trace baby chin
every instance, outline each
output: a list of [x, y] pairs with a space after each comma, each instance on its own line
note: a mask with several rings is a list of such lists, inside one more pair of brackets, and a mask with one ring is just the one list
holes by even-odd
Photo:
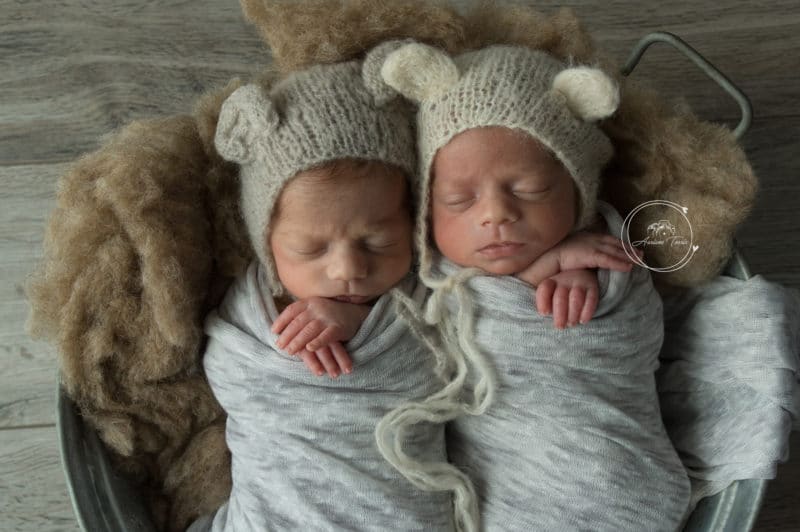
[[534, 261], [525, 254], [520, 253], [502, 256], [487, 257], [485, 253], [478, 252], [472, 263], [467, 266], [477, 267], [488, 273], [495, 275], [514, 275], [526, 269]]

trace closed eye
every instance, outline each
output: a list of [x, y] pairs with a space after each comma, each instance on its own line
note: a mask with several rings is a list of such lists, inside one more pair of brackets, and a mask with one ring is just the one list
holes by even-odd
[[522, 199], [529, 199], [533, 200], [543, 198], [550, 190], [549, 186], [548, 188], [540, 189], [537, 190], [533, 189], [515, 189], [512, 191], [514, 195]]
[[393, 247], [397, 245], [399, 241], [395, 240], [377, 240], [371, 241], [369, 240], [365, 242], [365, 246], [370, 249], [377, 250], [384, 250]]
[[443, 196], [440, 200], [442, 204], [449, 208], [458, 209], [465, 209], [469, 207], [474, 201], [474, 196], [468, 195], [452, 195], [450, 196]]
[[321, 254], [326, 250], [323, 248], [296, 248], [292, 250], [298, 255], [306, 257], [311, 257], [316, 256]]

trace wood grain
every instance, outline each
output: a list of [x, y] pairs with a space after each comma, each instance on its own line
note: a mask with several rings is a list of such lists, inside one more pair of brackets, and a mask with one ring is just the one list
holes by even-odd
[[738, 232], [737, 241], [753, 273], [759, 273], [769, 279], [800, 289], [800, 233], [792, 227], [798, 222], [797, 212], [800, 205], [800, 141], [800, 115], [770, 118], [761, 117], [756, 119], [743, 141], [745, 148], [760, 181], [760, 189], [752, 212], [748, 220]]
[[0, 180], [3, 184], [3, 193], [0, 197], [0, 303], [0, 390], [0, 428], [21, 427], [54, 423], [54, 390], [57, 367], [55, 349], [51, 345], [31, 339], [25, 332], [25, 324], [30, 309], [24, 295], [24, 285], [36, 262], [41, 259], [44, 228], [48, 214], [55, 204], [55, 183], [57, 178], [69, 166], [65, 164], [53, 165], [42, 164], [26, 166], [0, 166]]
[[[31, 340], [23, 332], [28, 309], [21, 289], [26, 277], [40, 257], [44, 225], [55, 199], [55, 182], [77, 156], [98, 146], [102, 137], [133, 119], [189, 112], [196, 96], [237, 76], [247, 77], [268, 63], [269, 56], [253, 28], [244, 21], [237, 0], [47, 0], [40, 2], [0, 0], [0, 235], [0, 509], [0, 529], [28, 531], [76, 530], [59, 463], [53, 421], [56, 360], [52, 346]], [[800, 180], [800, 15], [796, 0], [643, 3], [631, 1], [574, 0], [565, 5], [575, 9], [602, 48], [621, 63], [637, 40], [649, 32], [663, 29], [681, 36], [739, 85], [754, 103], [754, 122], [743, 143], [761, 181], [761, 189], [749, 221], [739, 231], [737, 242], [754, 273], [800, 289], [800, 237], [796, 228]], [[657, 86], [666, 96], [684, 98], [701, 117], [734, 125], [739, 117], [737, 105], [688, 61], [665, 45], [653, 46], [633, 75]], [[791, 455], [770, 486], [755, 530], [766, 532], [800, 530], [800, 438], [796, 433], [791, 440]], [[535, 4], [546, 12], [566, 4], [558, 0], [539, 0]]]
[[5, 531], [67, 532], [79, 530], [69, 498], [64, 477], [59, 458], [56, 433], [53, 427], [0, 430], [0, 506], [2, 512], [0, 519], [0, 528]]
[[0, 49], [14, 52], [0, 54], [0, 124], [0, 164], [25, 164], [35, 162], [59, 162], [96, 147], [100, 136], [136, 118], [188, 112], [198, 94], [237, 75], [245, 76], [261, 68], [269, 56], [256, 35], [255, 29], [247, 26], [235, 1], [222, 2], [216, 0], [149, 2], [50, 1], [47, 6], [11, 0], [0, 0]]

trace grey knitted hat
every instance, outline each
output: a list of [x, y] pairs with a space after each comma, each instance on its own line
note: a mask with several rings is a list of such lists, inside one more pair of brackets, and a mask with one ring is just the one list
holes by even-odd
[[408, 43], [394, 50], [386, 59], [381, 72], [386, 82], [405, 96], [419, 103], [417, 122], [420, 171], [418, 194], [417, 241], [423, 279], [430, 264], [427, 239], [431, 165], [436, 152], [461, 132], [478, 127], [499, 126], [521, 130], [538, 140], [556, 156], [571, 174], [580, 198], [580, 208], [574, 229], [584, 228], [594, 217], [600, 172], [614, 153], [610, 141], [594, 122], [612, 115], [619, 103], [619, 93], [615, 82], [601, 70], [584, 66], [568, 67], [547, 53], [524, 47], [497, 45], [451, 57], [441, 50], [419, 43]]
[[317, 66], [293, 74], [277, 83], [268, 91], [259, 85], [249, 84], [241, 87], [231, 94], [222, 106], [215, 136], [216, 151], [225, 159], [240, 164], [241, 210], [255, 251], [265, 268], [273, 295], [283, 295], [284, 289], [278, 278], [268, 240], [270, 221], [275, 204], [283, 188], [297, 173], [333, 160], [348, 158], [377, 161], [397, 166], [412, 180], [416, 175], [417, 162], [411, 115], [396, 92], [381, 79], [380, 71], [387, 54], [402, 44], [396, 42], [377, 47], [364, 60]]

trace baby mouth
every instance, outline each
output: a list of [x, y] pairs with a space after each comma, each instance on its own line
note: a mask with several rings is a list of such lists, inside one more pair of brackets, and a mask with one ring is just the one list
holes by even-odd
[[500, 242], [491, 244], [479, 249], [479, 253], [489, 258], [502, 258], [515, 255], [524, 244], [517, 242]]
[[371, 298], [370, 296], [348, 295], [340, 295], [331, 298], [331, 299], [342, 302], [354, 304], [362, 304], [368, 302]]

